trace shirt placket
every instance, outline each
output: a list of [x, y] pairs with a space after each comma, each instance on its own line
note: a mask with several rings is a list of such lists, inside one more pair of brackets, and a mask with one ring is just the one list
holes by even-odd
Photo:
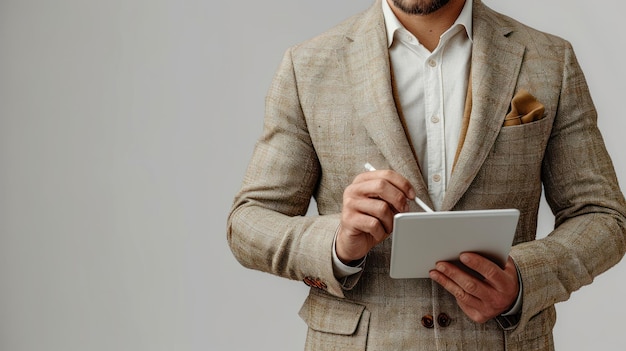
[[427, 136], [428, 170], [428, 182], [429, 194], [434, 203], [435, 209], [440, 209], [445, 191], [446, 175], [445, 124], [443, 109], [444, 102], [442, 84], [442, 59], [441, 50], [436, 50], [426, 59], [424, 70], [426, 78], [424, 84], [426, 112], [424, 116], [426, 128]]

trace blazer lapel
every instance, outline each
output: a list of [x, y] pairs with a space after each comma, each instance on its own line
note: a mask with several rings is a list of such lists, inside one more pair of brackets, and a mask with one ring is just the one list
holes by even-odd
[[441, 210], [451, 210], [461, 198], [478, 173], [497, 137], [510, 104], [514, 91], [522, 60], [525, 47], [507, 38], [511, 31], [504, 23], [493, 25], [499, 22], [497, 17], [479, 1], [475, 0], [473, 11], [473, 47], [471, 67], [471, 111], [469, 125], [443, 201]]
[[[361, 27], [356, 29], [348, 38], [350, 42], [345, 51], [346, 72], [348, 80], [352, 82], [355, 112], [362, 122], [370, 137], [377, 146], [389, 164], [389, 168], [401, 174], [410, 181], [419, 197], [432, 206], [426, 187], [397, 110], [393, 94], [385, 25], [380, 2], [378, 0], [371, 9], [363, 22]], [[380, 168], [384, 165], [373, 165]]]

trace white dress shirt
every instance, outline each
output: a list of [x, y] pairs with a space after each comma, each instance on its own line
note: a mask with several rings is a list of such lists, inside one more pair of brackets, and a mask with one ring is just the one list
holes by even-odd
[[431, 199], [435, 210], [440, 210], [451, 173], [458, 144], [467, 92], [472, 46], [472, 0], [467, 0], [455, 23], [440, 36], [438, 46], [431, 52], [423, 46], [415, 36], [402, 26], [386, 1], [382, 1], [389, 48], [390, 63], [393, 71], [399, 102], [416, 156]]
[[[472, 1], [467, 0], [459, 16], [453, 25], [441, 35], [439, 45], [431, 52], [418, 42], [420, 41], [403, 26], [392, 11], [387, 1], [383, 0], [382, 5], [388, 41], [389, 54], [400, 105], [421, 171], [429, 190], [429, 194], [436, 210], [440, 208], [451, 171], [454, 158], [456, 153], [466, 97], [471, 55]], [[333, 245], [333, 259], [335, 275], [340, 278], [359, 272], [362, 268], [344, 265], [337, 256]]]

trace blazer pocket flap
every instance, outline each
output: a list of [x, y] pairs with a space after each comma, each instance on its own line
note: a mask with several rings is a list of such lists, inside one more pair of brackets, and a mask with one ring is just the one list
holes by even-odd
[[322, 332], [343, 335], [353, 335], [356, 331], [363, 312], [366, 307], [349, 301], [337, 299], [332, 297], [314, 294], [309, 294], [302, 307], [299, 312], [299, 315], [311, 329]]

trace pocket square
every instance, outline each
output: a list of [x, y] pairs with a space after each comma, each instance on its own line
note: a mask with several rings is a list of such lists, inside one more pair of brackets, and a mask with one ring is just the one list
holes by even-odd
[[536, 98], [527, 91], [523, 89], [516, 93], [511, 102], [511, 107], [510, 112], [506, 115], [503, 126], [511, 126], [525, 124], [543, 119], [545, 108], [543, 104], [536, 100]]

